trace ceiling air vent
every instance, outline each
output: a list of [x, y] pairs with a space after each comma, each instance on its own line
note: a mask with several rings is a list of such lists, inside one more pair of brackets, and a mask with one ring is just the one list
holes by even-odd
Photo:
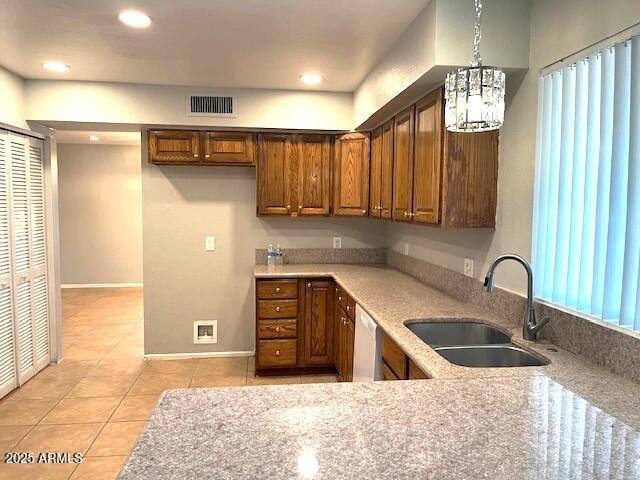
[[236, 101], [235, 96], [216, 96], [190, 95], [187, 98], [187, 114], [190, 116], [226, 117], [235, 117]]

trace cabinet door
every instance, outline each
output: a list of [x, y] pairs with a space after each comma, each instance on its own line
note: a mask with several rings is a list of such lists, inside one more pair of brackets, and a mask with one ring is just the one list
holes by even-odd
[[177, 130], [152, 130], [148, 132], [149, 163], [157, 164], [191, 164], [200, 162], [200, 132], [195, 131]]
[[391, 120], [383, 125], [382, 130], [381, 168], [380, 204], [380, 214], [381, 218], [390, 219], [392, 215], [393, 172], [394, 140], [394, 122]]
[[298, 154], [298, 175], [297, 179], [298, 189], [298, 215], [330, 215], [330, 179], [331, 157], [331, 137], [324, 135], [300, 135], [297, 142]]
[[436, 90], [416, 104], [415, 123], [415, 142], [413, 196], [413, 221], [423, 223], [438, 224], [440, 220], [441, 169], [442, 153], [442, 103], [441, 90]]
[[290, 135], [264, 134], [259, 136], [259, 148], [257, 170], [257, 211], [259, 215], [289, 215], [291, 211], [291, 186], [292, 164], [294, 153]]
[[344, 381], [343, 372], [344, 372], [343, 365], [345, 355], [343, 348], [344, 341], [343, 340], [344, 332], [343, 332], [345, 316], [340, 306], [340, 300], [342, 293], [342, 289], [336, 285], [334, 299], [334, 346], [335, 364], [339, 379]]
[[237, 165], [254, 165], [255, 161], [255, 134], [248, 132], [204, 132], [204, 162], [208, 164]]
[[369, 134], [355, 133], [350, 133], [336, 139], [334, 157], [334, 166], [333, 170], [334, 180], [333, 214], [340, 216], [367, 216], [369, 209], [369, 166], [370, 162], [369, 149]]
[[412, 207], [413, 165], [414, 114], [414, 108], [413, 106], [397, 115], [394, 120], [394, 149], [393, 172], [393, 219], [401, 221], [411, 221]]
[[371, 156], [370, 179], [370, 201], [369, 216], [375, 218], [381, 218], [381, 211], [382, 207], [381, 202], [382, 163], [383, 141], [382, 126], [373, 131], [371, 138]]
[[353, 320], [349, 319], [347, 321], [346, 335], [347, 339], [346, 354], [347, 358], [346, 361], [346, 377], [347, 381], [352, 382], [353, 380], [353, 371], [354, 349], [354, 342], [355, 324]]
[[307, 280], [305, 287], [305, 312], [304, 335], [304, 365], [329, 365], [334, 363], [333, 343], [334, 283], [330, 280]]

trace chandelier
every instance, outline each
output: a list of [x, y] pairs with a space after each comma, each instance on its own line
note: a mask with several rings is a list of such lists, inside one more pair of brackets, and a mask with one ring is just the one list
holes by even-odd
[[445, 83], [445, 125], [447, 130], [455, 132], [478, 132], [499, 129], [504, 119], [504, 113], [505, 75], [503, 71], [494, 67], [483, 66], [480, 53], [482, 0], [474, 0], [475, 6], [475, 14], [473, 60], [470, 67], [460, 68], [448, 74]]

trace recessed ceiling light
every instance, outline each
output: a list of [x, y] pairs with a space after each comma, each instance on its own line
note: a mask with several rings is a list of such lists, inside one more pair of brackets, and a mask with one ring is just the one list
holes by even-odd
[[151, 18], [147, 15], [139, 11], [133, 10], [125, 10], [120, 13], [118, 17], [121, 22], [128, 26], [135, 28], [145, 28], [151, 25]]
[[310, 84], [317, 84], [321, 82], [322, 81], [322, 77], [318, 74], [314, 73], [305, 73], [300, 75], [300, 79], [303, 83]]
[[60, 73], [67, 72], [70, 68], [70, 66], [61, 62], [55, 61], [48, 61], [44, 63], [43, 62], [43, 67], [48, 70], [54, 72]]
[[95, 135], [90, 135], [89, 138], [90, 141], [94, 141], [94, 142], [99, 140], [99, 137]]

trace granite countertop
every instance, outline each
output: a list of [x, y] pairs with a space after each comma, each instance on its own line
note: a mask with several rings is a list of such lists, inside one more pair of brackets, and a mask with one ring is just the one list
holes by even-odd
[[[467, 303], [462, 303], [388, 266], [328, 265], [286, 265], [273, 270], [257, 265], [255, 277], [333, 277], [423, 371], [434, 377], [429, 380], [177, 390], [166, 391], [120, 475], [120, 480], [192, 478], [230, 479], [241, 478], [427, 478], [556, 479], [565, 478], [640, 478], [640, 386], [548, 343], [523, 341], [519, 325]], [[469, 318], [481, 320], [513, 333], [513, 342], [552, 361], [544, 367], [466, 369], [449, 363], [405, 328], [404, 321], [417, 318], [435, 321]]]
[[165, 393], [120, 475], [120, 480], [304, 478], [325, 479], [480, 479], [640, 478], [640, 414], [637, 391], [611, 392], [634, 413], [627, 424], [603, 411], [542, 374], [528, 377], [460, 379], [437, 379], [409, 381], [170, 390]]

